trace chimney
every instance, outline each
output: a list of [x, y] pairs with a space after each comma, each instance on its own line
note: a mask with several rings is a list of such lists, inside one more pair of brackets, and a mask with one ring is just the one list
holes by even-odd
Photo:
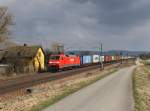
[[23, 46], [27, 46], [27, 44], [25, 42]]

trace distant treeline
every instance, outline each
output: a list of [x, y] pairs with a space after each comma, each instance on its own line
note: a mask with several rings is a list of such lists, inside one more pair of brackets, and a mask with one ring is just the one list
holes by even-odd
[[150, 59], [150, 53], [142, 53], [144, 54], [140, 54], [140, 58], [143, 59]]

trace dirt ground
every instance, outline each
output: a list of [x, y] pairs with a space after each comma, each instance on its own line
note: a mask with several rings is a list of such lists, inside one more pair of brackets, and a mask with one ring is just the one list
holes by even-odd
[[32, 75], [36, 73], [21, 74], [12, 73], [10, 74], [0, 74], [0, 81], [8, 80], [16, 78], [23, 77], [28, 75]]

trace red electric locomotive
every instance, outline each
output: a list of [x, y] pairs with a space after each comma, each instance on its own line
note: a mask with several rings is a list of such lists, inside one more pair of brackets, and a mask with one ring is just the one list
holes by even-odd
[[70, 55], [61, 54], [57, 55], [52, 55], [49, 57], [49, 61], [48, 66], [49, 71], [54, 72], [68, 68], [75, 67], [81, 66], [80, 65], [80, 57], [75, 55]]

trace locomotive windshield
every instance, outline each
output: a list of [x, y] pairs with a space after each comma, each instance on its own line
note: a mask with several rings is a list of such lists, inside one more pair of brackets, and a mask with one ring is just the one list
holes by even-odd
[[50, 60], [59, 60], [60, 56], [50, 56]]

